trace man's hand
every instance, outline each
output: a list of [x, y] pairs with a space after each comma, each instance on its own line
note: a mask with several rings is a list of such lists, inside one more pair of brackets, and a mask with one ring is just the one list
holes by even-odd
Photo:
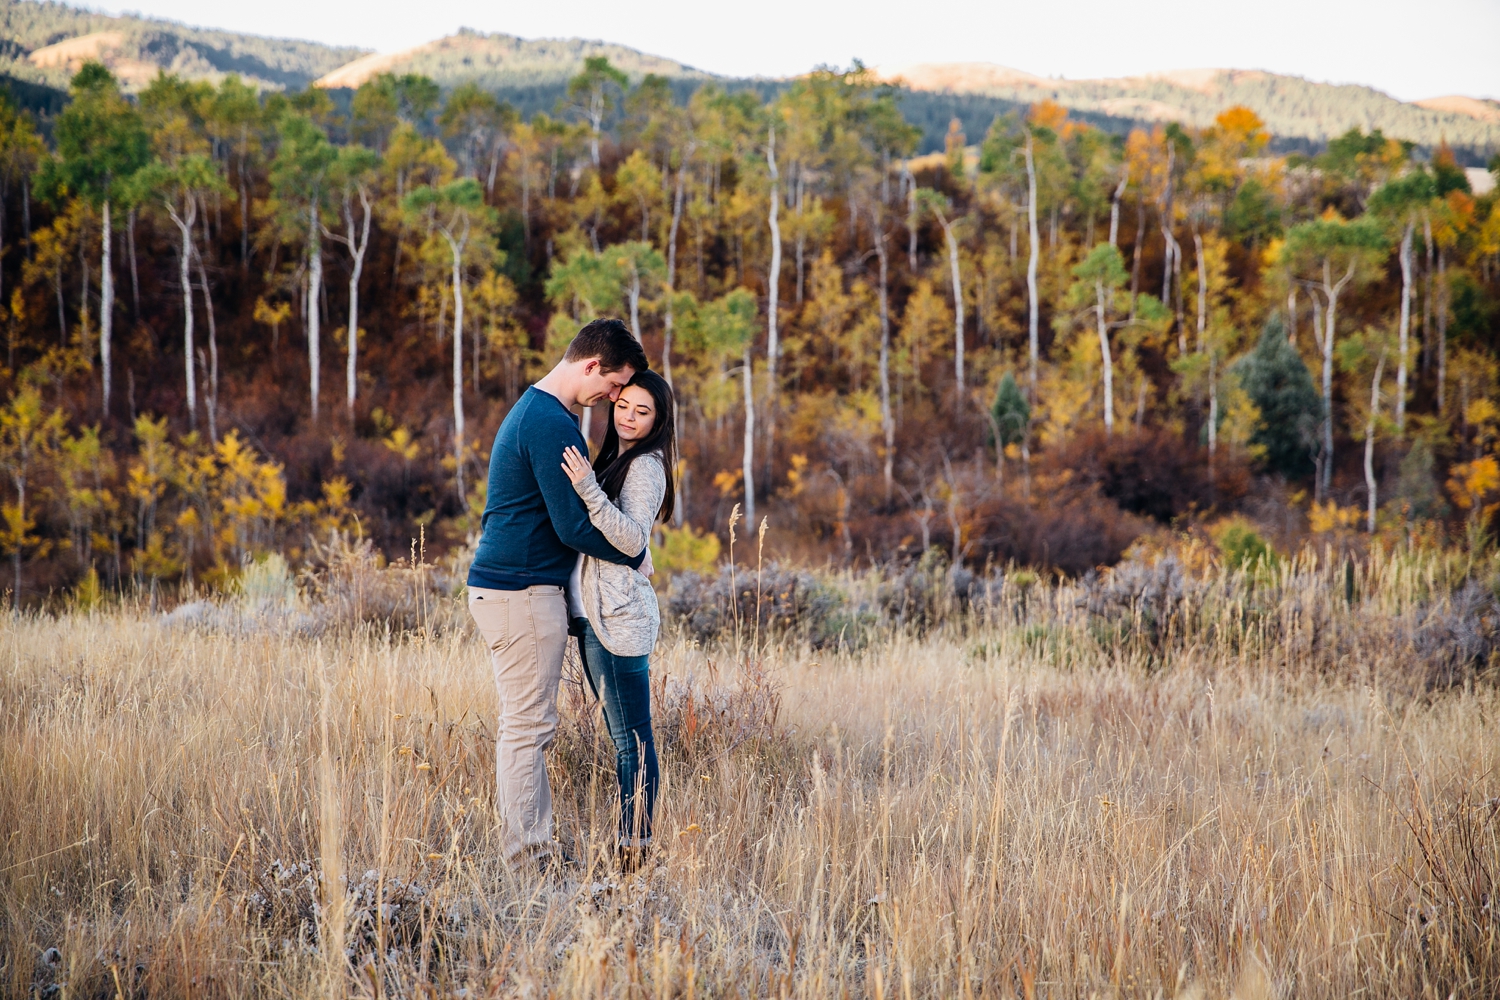
[[654, 567], [652, 561], [649, 544], [642, 562], [638, 568], [638, 572], [645, 577], [649, 579], [654, 573]]
[[592, 469], [588, 462], [576, 447], [570, 445], [564, 450], [562, 469], [574, 485], [581, 483], [592, 474]]

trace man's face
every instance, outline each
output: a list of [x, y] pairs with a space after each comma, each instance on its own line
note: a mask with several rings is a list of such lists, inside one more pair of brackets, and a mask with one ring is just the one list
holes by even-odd
[[617, 371], [605, 373], [600, 371], [601, 363], [598, 359], [591, 359], [585, 364], [577, 403], [583, 406], [591, 406], [605, 399], [615, 402], [620, 392], [629, 382], [636, 372], [628, 365]]

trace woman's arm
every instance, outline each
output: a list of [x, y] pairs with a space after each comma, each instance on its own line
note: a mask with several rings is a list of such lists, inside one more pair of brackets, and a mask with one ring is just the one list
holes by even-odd
[[614, 547], [623, 552], [639, 553], [645, 549], [665, 490], [664, 470], [657, 456], [647, 455], [633, 461], [621, 490], [619, 507], [610, 501], [591, 470], [578, 470], [579, 477], [573, 481], [574, 488], [587, 507], [590, 521]]

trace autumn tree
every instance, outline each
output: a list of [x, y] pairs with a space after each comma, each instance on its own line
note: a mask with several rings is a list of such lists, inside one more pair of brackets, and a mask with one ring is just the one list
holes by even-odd
[[1127, 276], [1122, 257], [1117, 248], [1107, 243], [1100, 243], [1071, 271], [1076, 280], [1069, 291], [1068, 302], [1076, 307], [1083, 307], [1092, 312], [1101, 358], [1101, 383], [1104, 428], [1107, 436], [1113, 436], [1115, 421], [1114, 385], [1114, 355], [1111, 336], [1114, 329], [1139, 323], [1161, 322], [1165, 317], [1165, 308], [1148, 296], [1143, 296], [1135, 319], [1116, 320], [1112, 318], [1116, 291], [1124, 286]]
[[1378, 488], [1374, 463], [1377, 433], [1386, 422], [1382, 417], [1383, 381], [1389, 357], [1395, 346], [1387, 331], [1375, 328], [1367, 328], [1338, 344], [1338, 362], [1340, 367], [1356, 380], [1357, 385], [1369, 384], [1368, 406], [1362, 406], [1362, 393], [1355, 394], [1356, 412], [1362, 410], [1363, 419], [1351, 428], [1355, 438], [1364, 444], [1363, 468], [1367, 494], [1367, 532], [1375, 533], [1378, 504]]
[[0, 505], [0, 543], [11, 555], [13, 574], [12, 602], [19, 611], [22, 591], [22, 562], [24, 553], [46, 545], [48, 540], [33, 533], [37, 525], [30, 502], [32, 479], [39, 466], [44, 468], [56, 449], [64, 426], [64, 414], [58, 409], [47, 410], [37, 387], [25, 383], [0, 411], [0, 468], [4, 469], [14, 493], [14, 501]]
[[[7, 221], [6, 206], [10, 194], [19, 182], [23, 191], [23, 198], [29, 198], [30, 179], [46, 156], [47, 150], [30, 116], [19, 111], [4, 95], [0, 93], [0, 258], [6, 251]], [[9, 367], [15, 366], [12, 356], [7, 363]], [[3, 282], [0, 282], [0, 293], [4, 292]]]
[[453, 301], [453, 377], [452, 396], [453, 404], [455, 473], [459, 498], [466, 498], [464, 469], [467, 447], [463, 398], [463, 350], [466, 250], [472, 245], [483, 245], [495, 225], [494, 211], [484, 204], [483, 191], [474, 178], [461, 178], [438, 187], [422, 186], [409, 193], [403, 201], [403, 208], [409, 216], [426, 218], [441, 237], [448, 250]]
[[196, 254], [195, 229], [205, 196], [225, 189], [225, 185], [216, 165], [202, 153], [191, 153], [168, 163], [159, 159], [137, 172], [132, 187], [133, 196], [140, 202], [148, 201], [166, 213], [179, 232], [178, 273], [182, 297], [186, 401], [190, 426], [196, 424], [195, 351], [194, 297], [191, 270]]
[[1399, 232], [1398, 253], [1402, 282], [1398, 324], [1398, 340], [1395, 359], [1396, 371], [1395, 420], [1398, 435], [1405, 431], [1408, 388], [1409, 343], [1411, 323], [1411, 307], [1414, 283], [1413, 245], [1417, 227], [1437, 195], [1431, 175], [1424, 170], [1416, 169], [1384, 185], [1370, 199], [1370, 211], [1388, 221]]
[[459, 157], [465, 177], [478, 177], [482, 162], [484, 167], [486, 194], [492, 194], [508, 134], [517, 121], [517, 114], [509, 104], [500, 101], [473, 83], [466, 83], [456, 87], [448, 97], [438, 118], [438, 123], [446, 137], [459, 148]]
[[949, 220], [953, 208], [947, 198], [929, 189], [922, 189], [917, 192], [917, 205], [935, 217], [942, 229], [947, 247], [953, 296], [955, 377], [956, 392], [959, 400], [963, 399], [965, 382], [964, 365], [964, 331], [965, 319], [963, 286], [960, 268], [959, 246], [955, 231], [958, 219]]
[[628, 79], [624, 73], [611, 65], [606, 56], [591, 56], [586, 58], [583, 71], [569, 80], [567, 91], [567, 98], [571, 107], [585, 122], [589, 130], [591, 159], [595, 170], [600, 168], [600, 141], [605, 119], [618, 104], [622, 93], [628, 85]]
[[323, 283], [323, 213], [330, 186], [328, 175], [338, 158], [338, 152], [329, 142], [325, 132], [306, 114], [288, 113], [278, 122], [278, 149], [270, 171], [270, 181], [276, 199], [278, 220], [287, 239], [302, 246], [305, 268], [303, 303], [308, 345], [309, 392], [312, 418], [317, 421], [319, 410], [321, 351], [321, 316], [319, 304]]
[[[372, 214], [372, 191], [379, 162], [378, 154], [362, 146], [350, 145], [340, 150], [330, 172], [330, 186], [337, 198], [342, 233], [324, 228], [324, 234], [330, 239], [343, 245], [349, 254], [351, 263], [349, 285], [349, 312], [346, 330], [346, 406], [352, 421], [357, 392], [359, 325], [359, 287], [369, 243]], [[358, 214], [354, 204], [356, 197], [359, 203]]]
[[123, 95], [115, 78], [101, 63], [89, 62], [76, 74], [70, 85], [72, 101], [58, 118], [54, 130], [58, 157], [48, 161], [37, 184], [40, 190], [53, 192], [56, 199], [72, 193], [98, 207], [102, 214], [100, 251], [101, 265], [100, 357], [102, 406], [108, 414], [111, 394], [114, 289], [112, 259], [113, 230], [112, 205], [119, 203], [132, 175], [149, 159], [150, 141], [137, 111]]
[[1322, 358], [1323, 436], [1316, 493], [1320, 499], [1326, 495], [1331, 481], [1333, 461], [1333, 377], [1339, 300], [1345, 290], [1370, 280], [1387, 255], [1385, 236], [1376, 220], [1363, 218], [1352, 222], [1331, 215], [1296, 226], [1290, 230], [1281, 252], [1281, 261], [1307, 287], [1323, 296], [1324, 326], [1318, 341]]

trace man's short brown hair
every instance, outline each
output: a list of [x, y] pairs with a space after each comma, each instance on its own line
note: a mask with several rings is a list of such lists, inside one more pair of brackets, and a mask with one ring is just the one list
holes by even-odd
[[637, 372], [649, 370], [649, 362], [641, 345], [621, 320], [612, 318], [594, 320], [583, 327], [571, 342], [565, 354], [565, 361], [578, 361], [596, 358], [600, 360], [602, 373], [616, 372], [628, 366]]

